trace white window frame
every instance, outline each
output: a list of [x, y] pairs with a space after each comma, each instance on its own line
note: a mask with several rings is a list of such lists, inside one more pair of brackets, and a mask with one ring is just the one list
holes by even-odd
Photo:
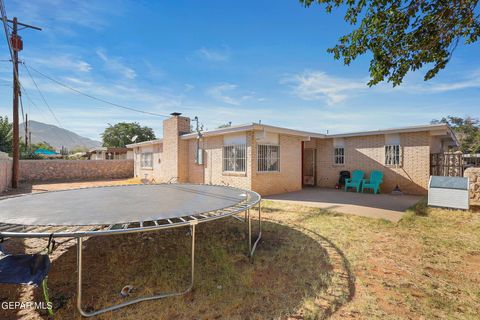
[[[280, 145], [268, 144], [257, 144], [257, 172], [280, 172]], [[273, 148], [277, 148], [276, 157], [272, 157], [272, 153], [270, 150]], [[276, 168], [270, 170], [276, 160]]]
[[400, 144], [392, 144], [388, 145], [385, 145], [385, 166], [401, 167], [403, 164], [403, 159], [402, 148]]
[[[142, 152], [140, 155], [140, 165], [141, 169], [153, 169], [153, 152]], [[150, 157], [149, 161], [147, 163], [147, 160], [145, 159], [148, 154]]]
[[[333, 161], [334, 165], [342, 166], [345, 165], [345, 148], [340, 146], [336, 147], [334, 147], [333, 157]], [[338, 150], [341, 149], [343, 150], [342, 154], [336, 151]], [[340, 161], [341, 159], [341, 163]]]
[[[247, 149], [246, 144], [235, 144], [233, 145], [224, 145], [222, 148], [222, 166], [223, 172], [245, 173], [247, 166]], [[226, 157], [227, 151], [231, 149], [234, 150], [232, 157]], [[243, 151], [243, 157], [239, 155], [239, 150]], [[229, 167], [230, 164], [233, 164], [233, 167]]]

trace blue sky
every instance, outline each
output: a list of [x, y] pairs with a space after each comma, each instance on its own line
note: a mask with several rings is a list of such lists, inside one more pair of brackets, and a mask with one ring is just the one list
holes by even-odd
[[[260, 121], [270, 124], [324, 133], [334, 133], [428, 123], [432, 119], [448, 115], [479, 116], [480, 86], [480, 49], [479, 45], [459, 46], [450, 64], [432, 81], [424, 82], [422, 72], [409, 75], [402, 86], [395, 88], [388, 84], [381, 84], [373, 88], [367, 87], [369, 59], [368, 54], [346, 67], [325, 51], [350, 29], [339, 10], [327, 15], [318, 7], [304, 8], [295, 0], [269, 1], [126, 1], [122, 0], [100, 1], [69, 1], [53, 0], [19, 1], [5, 0], [8, 17], [18, 16], [21, 22], [42, 26], [43, 31], [21, 30], [25, 48], [20, 54], [26, 64], [71, 86], [110, 101], [162, 114], [178, 111], [188, 116], [198, 116], [208, 130], [230, 121], [234, 124]], [[107, 125], [123, 121], [136, 121], [152, 127], [160, 137], [163, 118], [148, 116], [112, 107], [76, 94], [55, 84], [33, 72], [36, 81], [63, 127], [93, 139], [100, 139], [100, 134]], [[25, 69], [20, 68], [21, 80], [34, 105], [24, 96], [24, 105], [31, 119], [58, 125], [38, 94]], [[4, 61], [0, 63], [0, 114], [11, 114], [11, 65]], [[9, 59], [3, 35], [0, 47], [0, 60]]]

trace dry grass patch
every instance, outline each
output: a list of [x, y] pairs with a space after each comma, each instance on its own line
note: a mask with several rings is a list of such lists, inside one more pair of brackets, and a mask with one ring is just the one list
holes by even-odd
[[356, 289], [354, 299], [335, 314], [333, 318], [416, 319], [420, 318], [465, 319], [477, 318], [480, 305], [480, 214], [470, 211], [462, 211], [428, 208], [423, 201], [410, 210], [398, 224], [386, 221], [339, 214], [319, 209], [267, 202], [267, 217], [302, 226], [319, 233], [330, 239], [345, 253], [355, 277]]
[[[269, 222], [263, 224], [263, 240], [257, 249], [253, 261], [246, 256], [245, 223], [229, 218], [197, 226], [196, 276], [194, 292], [183, 296], [141, 303], [115, 312], [102, 315], [98, 319], [266, 319], [270, 318], [285, 319], [323, 318], [347, 300], [330, 296], [331, 292], [343, 293], [338, 277], [338, 269], [331, 264], [329, 248], [325, 248], [321, 238], [281, 224]], [[130, 298], [145, 295], [185, 288], [189, 283], [190, 249], [190, 238], [187, 227], [170, 230], [138, 234], [91, 238], [84, 242], [84, 284], [83, 301], [84, 309], [89, 311], [125, 301], [119, 294], [122, 287], [130, 283], [135, 288]], [[50, 295], [58, 319], [81, 319], [75, 307], [76, 277], [76, 252], [74, 242], [63, 244], [71, 248], [61, 248], [62, 253], [53, 262], [49, 278]], [[36, 318], [47, 317], [43, 312], [30, 311], [27, 317]], [[16, 318], [20, 314], [4, 313], [1, 319]], [[37, 289], [36, 301], [41, 301], [42, 297]], [[7, 294], [0, 289], [4, 299]]]
[[[427, 208], [424, 202], [414, 207], [397, 223], [357, 216], [346, 215], [316, 208], [303, 207], [293, 204], [264, 201], [264, 236], [252, 261], [246, 257], [245, 225], [231, 218], [198, 226], [195, 291], [185, 296], [142, 303], [98, 317], [102, 319], [321, 319], [325, 318], [370, 319], [477, 319], [480, 306], [480, 214], [470, 211], [459, 211]], [[120, 289], [127, 284], [135, 286], [133, 297], [168, 290], [177, 290], [188, 285], [189, 253], [190, 241], [186, 228], [142, 234], [91, 238], [85, 242], [84, 309], [95, 309], [123, 301], [119, 296]], [[50, 291], [58, 319], [80, 319], [75, 307], [76, 272], [76, 255], [74, 243], [66, 243], [52, 255], [53, 263], [49, 279]], [[0, 286], [0, 301], [31, 300], [41, 301], [41, 297], [26, 287]], [[44, 319], [45, 314], [30, 310], [16, 313], [6, 313], [0, 310], [0, 319]], [[46, 244], [37, 240], [28, 240], [24, 243], [7, 243], [10, 247], [29, 252], [39, 251]], [[69, 186], [50, 185], [49, 188], [60, 189]]]

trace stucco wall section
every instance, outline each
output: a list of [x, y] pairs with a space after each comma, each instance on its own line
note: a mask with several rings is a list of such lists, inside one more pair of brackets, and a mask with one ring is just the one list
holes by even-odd
[[12, 160], [6, 157], [2, 158], [4, 157], [0, 158], [0, 193], [3, 192], [11, 186], [12, 172]]
[[99, 160], [95, 161], [81, 160], [20, 160], [20, 181], [33, 182], [37, 181], [41, 182], [56, 181], [73, 181], [106, 179], [121, 178], [131, 178], [134, 174], [134, 164], [132, 160]]
[[404, 193], [411, 194], [426, 194], [429, 176], [430, 154], [430, 145], [431, 141], [428, 132], [419, 132], [415, 133], [404, 133], [400, 135], [400, 141], [403, 151], [403, 166], [399, 168], [384, 166], [385, 156], [384, 152], [385, 140], [385, 135], [377, 135], [358, 137], [349, 137], [344, 139], [345, 147], [345, 165], [333, 165], [333, 139], [317, 139], [317, 185], [323, 187], [334, 187], [338, 180], [340, 171], [347, 170], [351, 172], [356, 169], [362, 169], [367, 175], [373, 170], [381, 170], [384, 174], [384, 182], [381, 187], [381, 192], [391, 192], [397, 184]]
[[253, 157], [252, 166], [252, 170], [253, 174], [252, 179], [252, 189], [262, 195], [269, 195], [297, 191], [302, 189], [302, 165], [301, 138], [288, 135], [279, 135], [280, 155], [280, 172], [257, 172], [257, 143], [254, 142], [252, 150]]
[[464, 171], [464, 176], [469, 178], [470, 186], [470, 205], [480, 206], [480, 168], [469, 168]]

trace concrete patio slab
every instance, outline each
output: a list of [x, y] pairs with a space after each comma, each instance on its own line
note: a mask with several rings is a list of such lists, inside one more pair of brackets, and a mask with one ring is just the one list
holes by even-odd
[[321, 188], [306, 188], [300, 191], [264, 197], [264, 199], [297, 204], [325, 209], [342, 213], [389, 220], [389, 221], [396, 222], [400, 220], [406, 209], [412, 206], [422, 199], [422, 196], [404, 195], [378, 194], [368, 194], [352, 192], [345, 192], [341, 190]]

